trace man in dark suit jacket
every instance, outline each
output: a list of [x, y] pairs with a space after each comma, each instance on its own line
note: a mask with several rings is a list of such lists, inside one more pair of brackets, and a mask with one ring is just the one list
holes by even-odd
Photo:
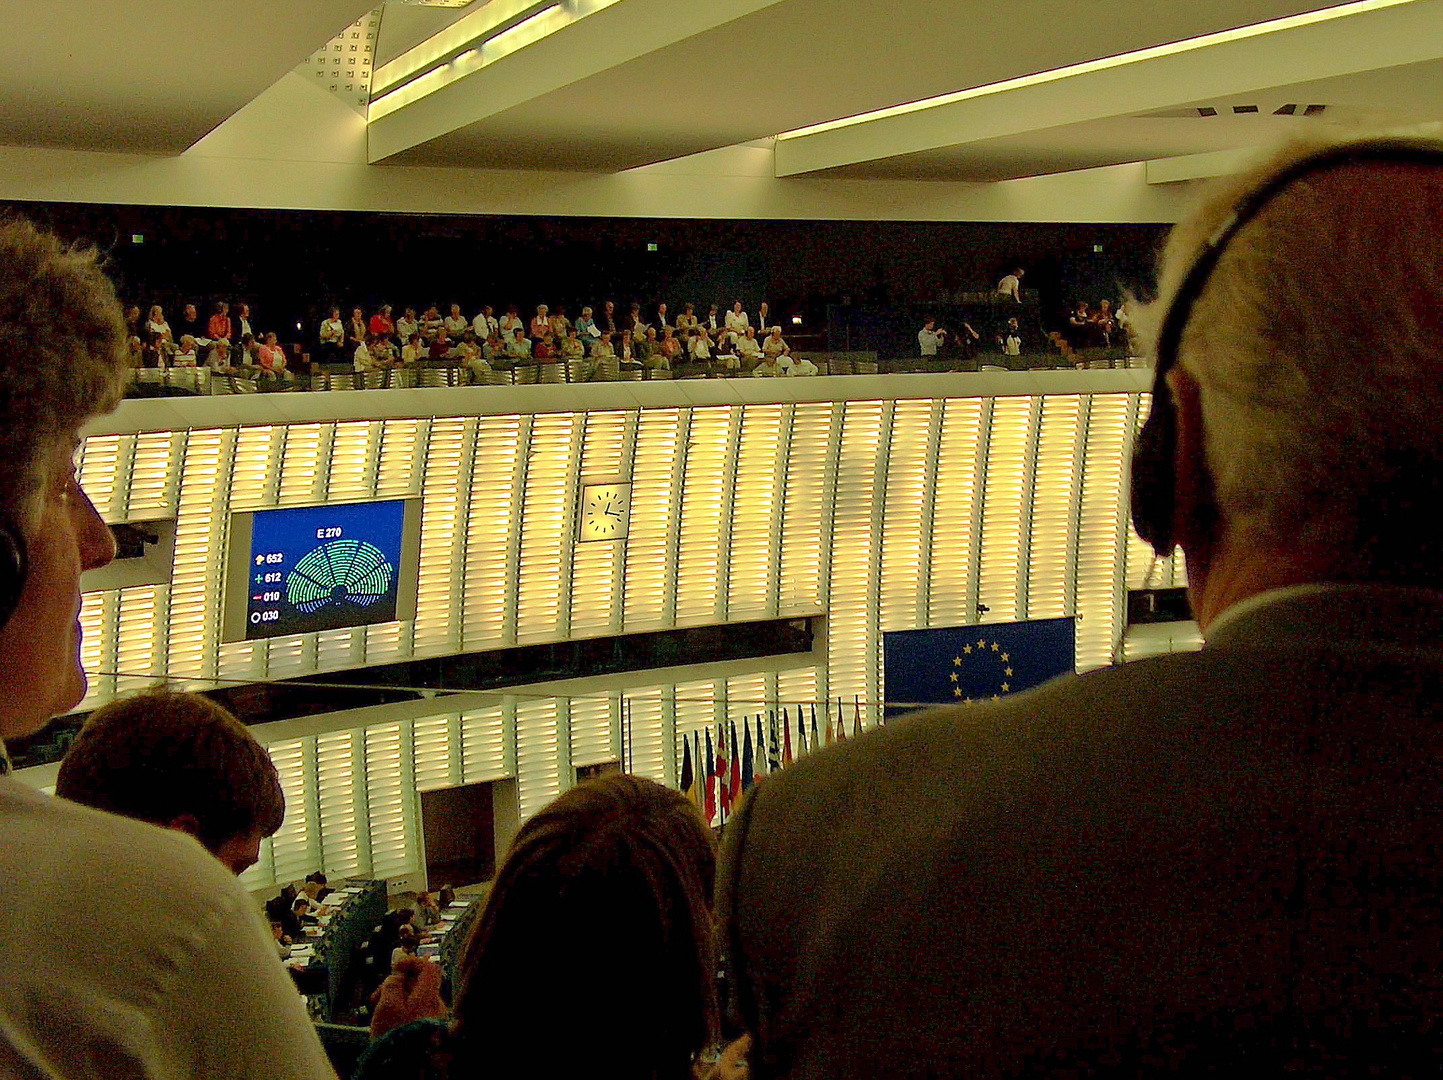
[[[1228, 186], [1174, 232], [1161, 273], [1162, 338], [1177, 337], [1155, 401], [1174, 426], [1155, 461], [1172, 493], [1135, 503], [1145, 533], [1167, 551], [1182, 543], [1204, 649], [1070, 677], [994, 705], [931, 710], [805, 760], [761, 784], [728, 827], [718, 888], [733, 1008], [754, 1039], [753, 1075], [814, 1077], [1198, 1074], [1229, 1069], [1239, 1075], [1402, 1075], [1443, 1065], [1443, 673], [1443, 546], [1425, 517], [1443, 493], [1443, 367], [1436, 341], [1443, 298], [1443, 148], [1391, 155], [1361, 148], [1304, 169], [1295, 150]], [[1387, 297], [1392, 339], [1342, 314], [1368, 291], [1366, 267], [1386, 261], [1407, 287]], [[1251, 206], [1248, 198], [1286, 172], [1291, 180]], [[1207, 257], [1217, 263], [1192, 282], [1187, 268]], [[1236, 231], [1222, 225], [1243, 206]]]

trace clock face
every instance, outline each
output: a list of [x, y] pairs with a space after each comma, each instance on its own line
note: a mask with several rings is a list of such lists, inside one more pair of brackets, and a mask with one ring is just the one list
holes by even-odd
[[630, 484], [618, 484], [601, 484], [584, 486], [582, 492], [579, 540], [584, 541], [602, 541], [626, 539], [629, 519]]

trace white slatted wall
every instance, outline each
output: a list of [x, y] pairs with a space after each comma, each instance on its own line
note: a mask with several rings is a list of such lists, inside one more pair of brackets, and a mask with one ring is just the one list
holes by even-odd
[[[734, 719], [755, 735], [755, 715], [785, 706], [795, 738], [796, 710], [845, 701], [850, 732], [853, 698], [862, 701], [864, 727], [877, 722], [882, 679], [879, 636], [885, 630], [1077, 614], [1079, 670], [1109, 663], [1122, 632], [1126, 586], [1182, 584], [1181, 565], [1154, 561], [1125, 523], [1125, 450], [1146, 411], [1145, 393], [868, 401], [864, 400], [354, 421], [98, 436], [86, 441], [79, 464], [82, 481], [108, 521], [177, 519], [170, 583], [85, 595], [83, 660], [93, 675], [84, 708], [166, 676], [180, 685], [286, 677], [508, 645], [801, 614], [824, 614], [816, 663], [791, 670], [672, 685], [643, 681], [622, 692], [576, 699], [515, 697], [502, 704], [272, 745], [291, 806], [285, 825], [246, 880], [259, 883], [316, 869], [393, 875], [415, 869], [417, 789], [515, 776], [523, 817], [572, 784], [575, 767], [612, 760], [624, 751], [634, 771], [674, 784], [682, 768], [679, 736]], [[316, 501], [422, 496], [423, 551], [416, 621], [252, 643], [218, 644], [223, 564], [230, 512]], [[630, 538], [623, 544], [574, 542], [576, 504], [582, 484], [618, 478], [632, 482]]]

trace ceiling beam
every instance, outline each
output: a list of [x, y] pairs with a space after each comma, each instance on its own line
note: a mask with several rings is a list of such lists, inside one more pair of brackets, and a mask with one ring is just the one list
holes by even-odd
[[802, 175], [1114, 117], [1128, 116], [1185, 103], [1443, 58], [1443, 0], [1370, 0], [1261, 25], [1247, 37], [1224, 33], [999, 83], [924, 102], [782, 134], [775, 146], [775, 172], [778, 177]]

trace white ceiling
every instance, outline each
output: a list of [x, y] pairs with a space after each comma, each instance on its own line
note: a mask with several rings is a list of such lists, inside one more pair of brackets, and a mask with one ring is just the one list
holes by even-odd
[[[777, 135], [781, 132], [1335, 5], [1317, 0], [1092, 0], [693, 0], [620, 0], [370, 122], [366, 141], [373, 166], [420, 165], [613, 172]], [[1443, 0], [1411, 0], [1316, 25], [971, 97], [967, 100], [778, 141], [775, 175], [984, 181], [1249, 147], [1336, 122], [1392, 125], [1443, 122]], [[25, 45], [0, 70], [0, 144], [178, 154], [255, 98], [371, 7], [367, 0], [308, 0], [304, 3], [171, 0], [81, 0], [71, 5], [24, 5], [6, 24]], [[374, 60], [382, 65], [484, 5], [479, 1], [463, 9], [391, 4], [382, 14]], [[1320, 118], [1273, 115], [1284, 104], [1328, 106]]]
[[70, 0], [63, 2], [6, 4], [3, 27], [12, 44], [0, 69], [0, 145], [180, 153], [251, 101], [344, 27], [376, 5], [366, 0], [199, 0]]

